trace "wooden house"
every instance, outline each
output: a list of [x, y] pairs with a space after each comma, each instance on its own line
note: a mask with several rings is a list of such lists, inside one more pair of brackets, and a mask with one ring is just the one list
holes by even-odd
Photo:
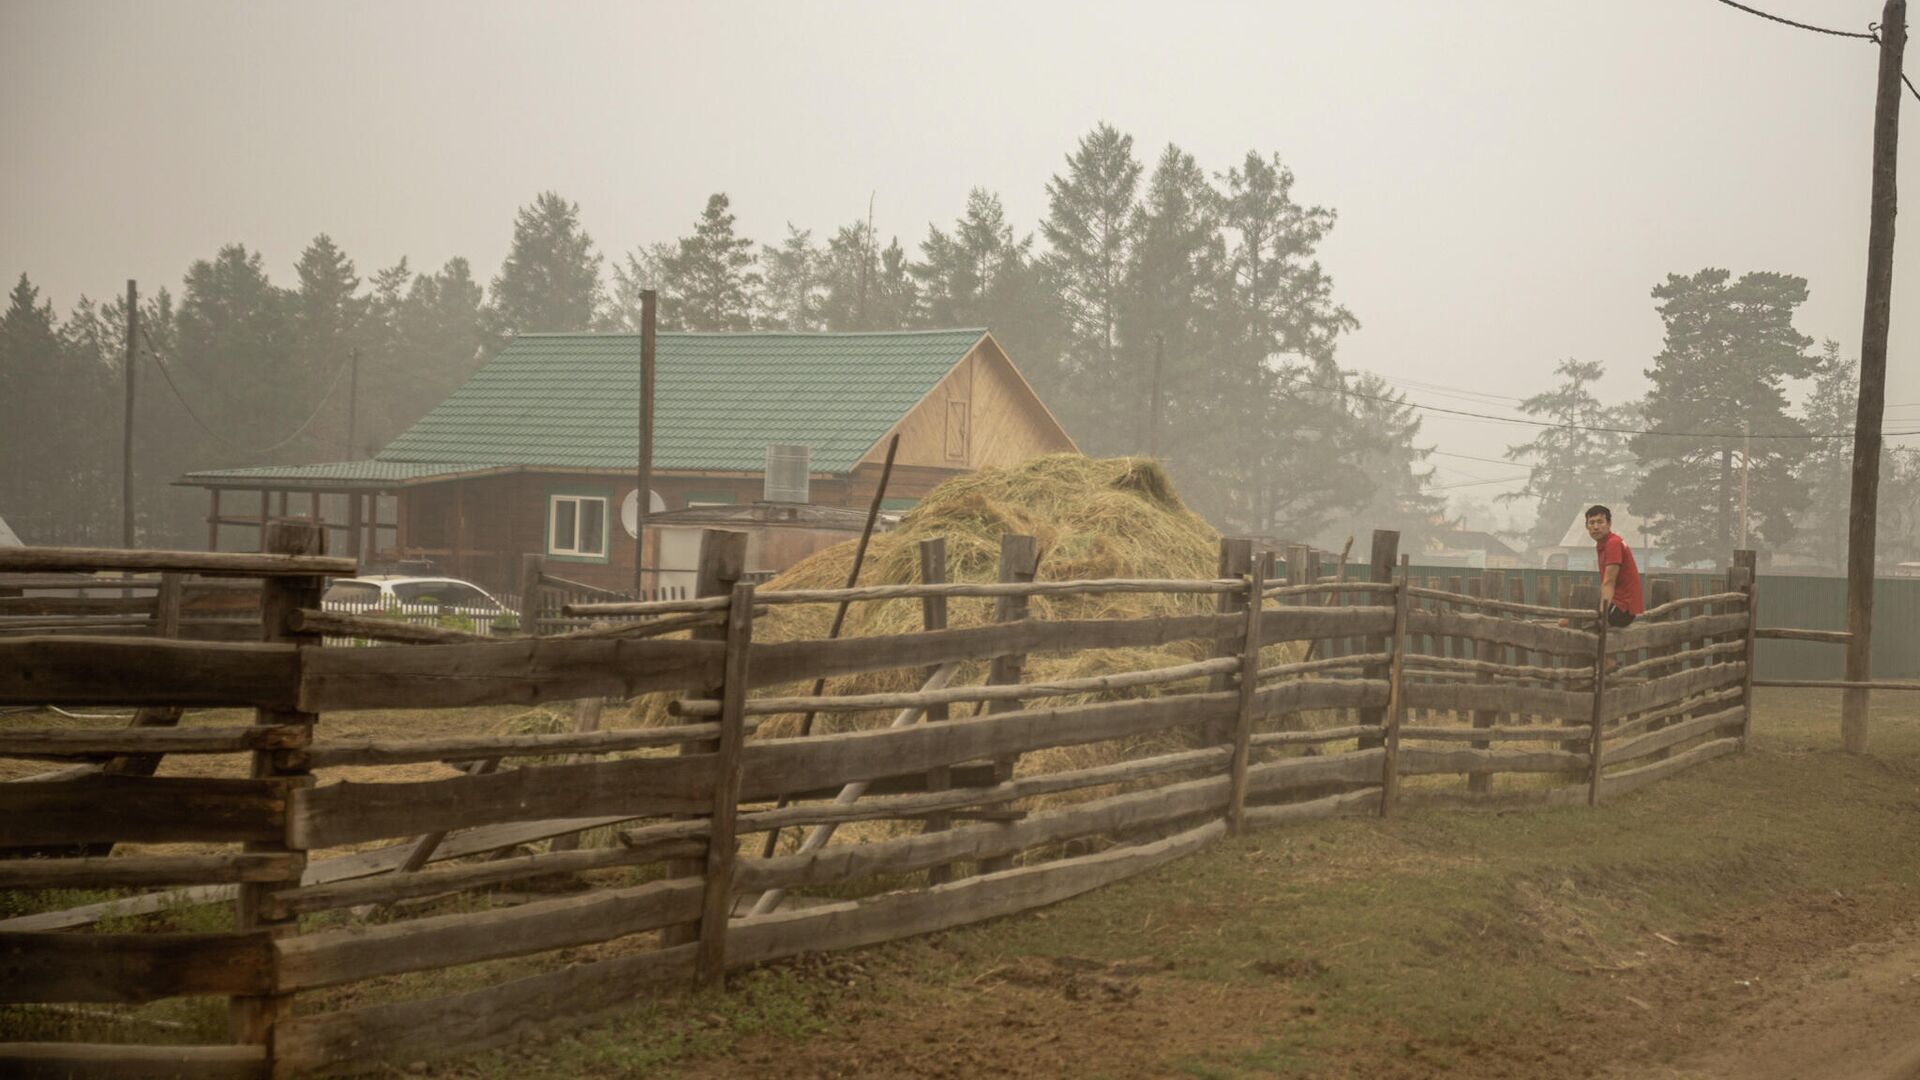
[[[209, 548], [253, 549], [264, 522], [289, 515], [318, 521], [331, 531], [330, 550], [381, 560], [430, 559], [442, 572], [511, 590], [522, 554], [541, 553], [570, 578], [610, 589], [630, 589], [635, 581], [640, 342], [638, 334], [526, 334], [513, 340], [455, 392], [369, 461], [199, 471], [175, 482], [210, 491]], [[948, 477], [1076, 447], [989, 332], [965, 329], [874, 333], [659, 333], [657, 339], [655, 426], [649, 512], [752, 504], [763, 498], [770, 445], [807, 447], [807, 504], [864, 510], [875, 493], [889, 436], [902, 436], [885, 506], [902, 510]]]

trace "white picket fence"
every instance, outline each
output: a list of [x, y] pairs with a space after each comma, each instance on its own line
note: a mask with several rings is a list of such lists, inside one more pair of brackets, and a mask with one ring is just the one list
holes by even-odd
[[[513, 612], [466, 607], [443, 607], [439, 605], [398, 603], [392, 604], [334, 601], [323, 601], [322, 608], [327, 611], [360, 616], [387, 618], [413, 625], [453, 629], [479, 634], [494, 634], [496, 622], [505, 621], [501, 633], [517, 632], [517, 617]], [[345, 647], [371, 646], [378, 643], [362, 638], [328, 636], [322, 640], [326, 646]]]

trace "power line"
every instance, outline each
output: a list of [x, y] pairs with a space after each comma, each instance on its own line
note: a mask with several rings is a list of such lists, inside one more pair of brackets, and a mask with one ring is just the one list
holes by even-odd
[[[1870, 23], [1867, 32], [1851, 32], [1804, 23], [1782, 17], [1730, 0], [1717, 0], [1722, 4], [1761, 18], [1791, 27], [1825, 35], [1865, 40], [1879, 45], [1878, 24]], [[1902, 71], [1900, 77], [1907, 89], [1920, 102], [1920, 90]]]
[[1512, 466], [1522, 464], [1512, 459], [1493, 459], [1433, 449], [1427, 452], [1435, 455], [1493, 464]]
[[147, 332], [142, 327], [141, 334], [146, 343], [146, 350], [176, 399], [188, 415], [205, 434], [239, 452], [254, 455], [266, 454], [286, 446], [303, 433], [319, 415], [349, 365], [347, 360], [342, 361], [309, 416], [287, 437], [270, 446], [257, 448], [244, 446], [216, 431], [202, 419], [181, 391]]
[[[1513, 425], [1631, 435], [1655, 436], [1704, 440], [1745, 438], [1782, 440], [1852, 439], [1853, 432], [1831, 433], [1668, 432], [1644, 429], [1560, 423], [1493, 416], [1488, 414], [1421, 404], [1387, 396], [1369, 394], [1342, 386], [1336, 388], [1316, 384], [1304, 378], [1298, 378], [1280, 373], [1281, 379], [1315, 389], [1426, 412], [1465, 417]], [[1899, 437], [1920, 435], [1920, 430], [1882, 432], [1883, 437]]]
[[1760, 10], [1732, 0], [1718, 0], [1722, 4], [1761, 18], [1791, 27], [1827, 35], [1878, 42], [1877, 34], [1870, 32], [1852, 32], [1813, 25], [1789, 19]]

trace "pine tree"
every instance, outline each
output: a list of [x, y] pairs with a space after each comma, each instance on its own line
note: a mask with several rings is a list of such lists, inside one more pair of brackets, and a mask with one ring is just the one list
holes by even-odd
[[[643, 327], [643, 291], [650, 289], [660, 291], [664, 265], [675, 249], [671, 244], [655, 243], [635, 248], [613, 265], [613, 276], [608, 301], [596, 323], [596, 329], [609, 332], [639, 333]], [[670, 313], [657, 303], [656, 308], [656, 329], [681, 329], [670, 320]]]
[[911, 268], [912, 275], [919, 284], [923, 317], [928, 325], [943, 327], [983, 326], [993, 322], [990, 300], [997, 280], [1024, 266], [1031, 247], [1031, 237], [1016, 242], [999, 197], [982, 188], [970, 190], [965, 215], [957, 221], [952, 236], [931, 225], [927, 238], [921, 245], [922, 261]]
[[360, 282], [353, 263], [324, 232], [309, 244], [296, 264], [298, 284], [292, 299], [293, 362], [304, 396], [314, 408], [324, 408], [324, 423], [316, 422], [300, 443], [304, 456], [332, 458], [345, 451], [346, 425], [353, 405], [345, 369], [354, 350], [362, 345], [368, 309], [367, 299], [359, 295]]
[[1051, 249], [1039, 260], [1053, 295], [1058, 299], [1063, 327], [1062, 371], [1058, 380], [1039, 375], [1043, 385], [1057, 381], [1064, 391], [1056, 399], [1070, 405], [1069, 422], [1086, 433], [1088, 453], [1102, 454], [1141, 449], [1142, 433], [1137, 401], [1147, 373], [1122, 363], [1120, 333], [1128, 274], [1141, 224], [1136, 208], [1142, 166], [1133, 155], [1133, 139], [1103, 122], [1082, 139], [1067, 160], [1068, 171], [1048, 181], [1049, 212], [1041, 230]]
[[821, 287], [819, 313], [823, 328], [834, 331], [863, 331], [900, 328], [896, 325], [885, 325], [879, 317], [879, 301], [881, 266], [875, 239], [865, 220], [858, 220], [836, 230], [820, 257], [819, 272]]
[[41, 300], [38, 289], [23, 272], [9, 295], [8, 309], [0, 317], [0, 462], [0, 505], [11, 527], [29, 544], [72, 542], [72, 531], [66, 526], [72, 507], [65, 458], [70, 449], [69, 433], [80, 425], [60, 423], [56, 418], [98, 415], [92, 411], [76, 411], [93, 404], [69, 382], [51, 302]]
[[1536, 500], [1538, 510], [1527, 541], [1534, 549], [1557, 545], [1573, 517], [1593, 502], [1620, 503], [1640, 472], [1625, 435], [1591, 429], [1633, 427], [1639, 417], [1631, 408], [1604, 405], [1590, 389], [1604, 374], [1604, 364], [1568, 358], [1554, 367], [1562, 381], [1552, 389], [1527, 397], [1519, 406], [1522, 412], [1553, 422], [1557, 426], [1539, 429], [1533, 440], [1508, 447], [1504, 456], [1530, 467], [1529, 479], [1520, 490], [1499, 496], [1499, 501]]
[[728, 196], [724, 193], [711, 194], [691, 236], [681, 238], [672, 254], [665, 257], [661, 269], [662, 289], [661, 318], [677, 328], [698, 331], [744, 331], [751, 326], [755, 295], [761, 281], [753, 269], [753, 241], [736, 235]]
[[489, 330], [499, 336], [520, 333], [581, 331], [590, 328], [604, 296], [599, 276], [602, 260], [581, 225], [578, 205], [549, 190], [537, 196], [533, 203], [520, 209], [516, 217], [511, 249], [492, 285], [492, 305], [488, 313]]
[[[1136, 242], [1128, 269], [1120, 329], [1126, 368], [1133, 373], [1131, 417], [1135, 445], [1141, 452], [1154, 445], [1163, 459], [1173, 464], [1187, 458], [1190, 417], [1196, 406], [1191, 390], [1213, 350], [1226, 254], [1217, 215], [1218, 195], [1192, 156], [1169, 143], [1157, 161], [1142, 204], [1135, 212]], [[1157, 432], [1148, 430], [1154, 413], [1154, 363], [1159, 362], [1160, 425]]]
[[[1060, 304], [1049, 283], [1030, 259], [1032, 236], [1016, 239], [999, 197], [978, 187], [970, 192], [965, 213], [957, 222], [951, 236], [933, 225], [921, 247], [923, 261], [909, 266], [918, 300], [916, 324], [943, 328], [986, 327], [1027, 372], [1045, 372], [1058, 357]], [[888, 289], [894, 288], [890, 268], [899, 265], [892, 249], [883, 255], [882, 273]]]
[[760, 310], [756, 323], [763, 328], [803, 332], [818, 330], [822, 324], [825, 284], [822, 273], [824, 257], [813, 245], [810, 230], [801, 230], [788, 223], [788, 237], [779, 247], [761, 246], [760, 264], [764, 269], [764, 283], [757, 297]]
[[[162, 356], [194, 412], [214, 429], [228, 447], [265, 447], [285, 439], [313, 409], [293, 357], [293, 336], [287, 295], [269, 281], [260, 255], [237, 243], [223, 246], [212, 260], [197, 260], [188, 268], [178, 314], [176, 342], [171, 354]], [[228, 461], [235, 465], [262, 464], [268, 461]], [[294, 460], [285, 454], [268, 458], [273, 461]]]
[[1332, 300], [1332, 283], [1313, 256], [1336, 219], [1329, 209], [1299, 206], [1292, 198], [1293, 175], [1278, 160], [1249, 152], [1240, 166], [1225, 173], [1219, 207], [1225, 258], [1212, 330], [1209, 363], [1194, 374], [1192, 411], [1211, 442], [1204, 465], [1213, 472], [1217, 501], [1208, 510], [1245, 530], [1307, 538], [1331, 508], [1356, 504], [1362, 496], [1338, 482], [1343, 445], [1365, 445], [1362, 434], [1348, 430], [1362, 408], [1355, 400], [1329, 406], [1328, 391], [1305, 388], [1314, 385], [1338, 389], [1342, 378], [1333, 360], [1337, 337], [1359, 326], [1351, 314]]
[[1786, 414], [1785, 380], [1811, 376], [1818, 361], [1807, 349], [1812, 340], [1793, 328], [1793, 317], [1808, 295], [1804, 277], [1753, 271], [1732, 282], [1727, 270], [1708, 268], [1690, 276], [1672, 275], [1651, 291], [1666, 327], [1665, 345], [1646, 374], [1653, 381], [1645, 412], [1653, 434], [1633, 436], [1630, 446], [1647, 467], [1629, 500], [1630, 509], [1648, 520], [1649, 532], [1680, 561], [1725, 560], [1737, 542], [1736, 511], [1743, 469], [1747, 474], [1751, 546], [1783, 547], [1792, 537], [1793, 515], [1805, 507], [1806, 489], [1795, 473], [1809, 446], [1800, 437], [1751, 439], [1752, 460], [1743, 462], [1743, 433], [1800, 436], [1805, 426]]
[[[1843, 571], [1851, 501], [1853, 443], [1850, 438], [1813, 439], [1799, 472], [1808, 494], [1805, 508], [1795, 516], [1796, 526], [1792, 547], [1796, 552]], [[1876, 562], [1883, 567], [1920, 557], [1920, 450], [1883, 445], [1876, 517]], [[1857, 359], [1841, 357], [1838, 342], [1824, 341], [1817, 372], [1804, 408], [1807, 428], [1816, 433], [1850, 432], [1855, 424], [1859, 382]]]

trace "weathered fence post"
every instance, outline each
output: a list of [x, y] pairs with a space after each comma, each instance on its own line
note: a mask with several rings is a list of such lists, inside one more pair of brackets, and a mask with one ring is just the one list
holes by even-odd
[[[1249, 538], [1222, 538], [1220, 542], [1216, 577], [1223, 579], [1241, 578], [1251, 572], [1253, 563], [1253, 545]], [[1202, 745], [1216, 746], [1229, 743], [1233, 735], [1232, 720], [1210, 722], [1201, 730]], [[1223, 615], [1241, 612], [1246, 598], [1236, 591], [1217, 595], [1216, 612]], [[1242, 642], [1238, 635], [1216, 639], [1212, 653], [1213, 659], [1237, 656]], [[1221, 674], [1211, 677], [1208, 692], [1223, 692], [1233, 688], [1232, 676]]]
[[1605, 711], [1604, 704], [1607, 668], [1609, 624], [1605, 611], [1601, 610], [1596, 592], [1593, 608], [1600, 613], [1597, 622], [1596, 653], [1594, 661], [1593, 694], [1588, 750], [1590, 758], [1588, 803], [1590, 807], [1598, 806], [1602, 771], [1602, 754], [1604, 735]]
[[[946, 581], [946, 547], [944, 537], [934, 537], [920, 542], [918, 551], [921, 582], [925, 584], [940, 584]], [[947, 625], [947, 598], [940, 596], [922, 597], [923, 629], [930, 631], [945, 629]], [[932, 792], [949, 790], [951, 783], [951, 768], [943, 765], [929, 770], [926, 779], [926, 791]], [[931, 813], [926, 820], [924, 833], [945, 831], [951, 827], [951, 815]], [[943, 884], [952, 879], [952, 865], [941, 865], [928, 868], [927, 879], [929, 885]], [[924, 721], [931, 723], [948, 720], [951, 708], [943, 703], [927, 706]], [[937, 665], [927, 669], [921, 679], [923, 683], [939, 669]]]
[[[1599, 609], [1599, 585], [1576, 584], [1564, 579], [1560, 586], [1560, 607], [1595, 611]], [[1591, 730], [1582, 732], [1581, 738], [1561, 743], [1561, 749], [1575, 754], [1583, 752], [1591, 741]], [[1591, 717], [1586, 723], [1572, 719], [1563, 720], [1563, 726], [1579, 729], [1592, 727]], [[1592, 685], [1594, 692], [1598, 693], [1599, 684], [1596, 680]], [[1573, 666], [1571, 662], [1566, 666]]]
[[1244, 834], [1244, 810], [1250, 754], [1250, 741], [1258, 679], [1262, 636], [1261, 619], [1267, 560], [1255, 560], [1247, 577], [1248, 586], [1240, 669], [1237, 676], [1238, 698], [1234, 729], [1229, 801], [1227, 819], [1229, 834], [1236, 835]]
[[523, 553], [520, 562], [519, 580], [520, 584], [519, 615], [522, 634], [531, 637], [540, 637], [540, 618], [543, 610], [541, 578], [544, 558], [539, 554]]
[[[1037, 539], [1032, 536], [1008, 534], [1002, 536], [998, 578], [1001, 583], [1028, 583], [1033, 581], [1037, 573], [1039, 554]], [[997, 657], [990, 662], [988, 685], [1011, 685], [1021, 682], [1024, 668], [1024, 653]], [[1030, 597], [1023, 595], [997, 598], [995, 610], [995, 622], [1015, 622], [1028, 618]], [[1014, 856], [1009, 854], [981, 859], [978, 866], [980, 874], [992, 873], [1011, 868]], [[995, 781], [1003, 783], [1012, 778], [1018, 756], [1003, 756], [993, 761]], [[1016, 700], [993, 702], [987, 710], [989, 714], [1019, 711], [1023, 704]], [[1005, 804], [994, 804], [983, 808], [990, 809]]]
[[1755, 650], [1757, 623], [1757, 552], [1750, 550], [1735, 551], [1735, 564], [1745, 570], [1740, 588], [1744, 595], [1744, 602], [1747, 616], [1744, 637], [1744, 647], [1741, 654], [1745, 667], [1741, 690], [1742, 722], [1740, 734], [1742, 751], [1747, 750], [1747, 740], [1750, 735], [1753, 709], [1752, 693], [1755, 674]]
[[[1384, 747], [1380, 817], [1392, 816], [1396, 808], [1399, 784], [1398, 760], [1401, 728], [1406, 709], [1404, 691], [1404, 656], [1406, 651], [1408, 614], [1410, 605], [1408, 557], [1402, 555], [1392, 599], [1394, 613], [1391, 634], [1391, 658], [1388, 669], [1389, 699], [1384, 715], [1384, 736], [1381, 742]], [[1380, 651], [1370, 646], [1368, 651]]]
[[[696, 576], [696, 597], [729, 595], [743, 574], [748, 536], [743, 532], [720, 530], [703, 530]], [[669, 947], [690, 943], [699, 937], [699, 923], [687, 923], [666, 928], [662, 933], [662, 946]], [[704, 859], [677, 859], [668, 861], [667, 877], [703, 876], [707, 867]], [[725, 640], [728, 634], [728, 625], [707, 625], [695, 627], [688, 636], [697, 640]], [[719, 752], [719, 743], [713, 739], [680, 744], [679, 752], [683, 755]], [[724, 674], [721, 681], [707, 686], [699, 696], [709, 699], [724, 698]]]
[[[1469, 577], [1465, 583], [1468, 595], [1473, 598], [1500, 599], [1503, 592], [1503, 578], [1496, 571], [1488, 571], [1479, 576]], [[1504, 664], [1505, 647], [1466, 637], [1467, 646], [1472, 659]], [[1492, 773], [1487, 772], [1468, 773], [1468, 789], [1470, 793], [1484, 793], [1491, 790]], [[1495, 726], [1499, 715], [1496, 710], [1475, 710], [1470, 714], [1472, 726], [1482, 728]], [[1478, 683], [1489, 684], [1494, 681], [1492, 674], [1483, 672], [1475, 678]], [[1471, 748], [1485, 750], [1491, 747], [1491, 741], [1479, 740], [1470, 744]]]
[[744, 708], [748, 687], [748, 667], [752, 634], [754, 583], [740, 581], [733, 586], [724, 633], [726, 642], [713, 799], [705, 872], [706, 880], [696, 964], [696, 983], [703, 988], [718, 988], [724, 981], [727, 931], [732, 907], [732, 883], [737, 852], [736, 817], [742, 782], [740, 759], [744, 740]]
[[[1392, 530], [1373, 530], [1370, 563], [1370, 581], [1380, 583], [1394, 580], [1394, 571], [1398, 558], [1399, 532]], [[1387, 710], [1376, 705], [1359, 710], [1359, 724], [1367, 726], [1383, 726], [1387, 721]], [[1381, 635], [1370, 635], [1366, 640], [1365, 651], [1370, 654], [1384, 652], [1387, 648], [1387, 638]], [[1379, 679], [1388, 677], [1388, 665], [1373, 664], [1363, 671], [1363, 678]], [[1385, 739], [1368, 737], [1359, 739], [1358, 748], [1363, 750], [1383, 746]], [[1375, 598], [1366, 602], [1373, 604], [1388, 604], [1398, 606], [1400, 601], [1391, 596], [1384, 600], [1376, 599], [1384, 594], [1370, 593], [1365, 595]], [[1404, 574], [1401, 591], [1404, 596]]]
[[[255, 841], [242, 846], [248, 852], [288, 852], [288, 876], [281, 881], [238, 885], [236, 905], [237, 930], [264, 929], [277, 938], [297, 931], [297, 916], [274, 918], [266, 910], [268, 896], [273, 890], [298, 886], [305, 869], [305, 851], [292, 850], [284, 843]], [[269, 642], [314, 644], [317, 636], [292, 633], [287, 627], [291, 615], [304, 608], [319, 608], [324, 578], [268, 576], [262, 579], [262, 638]], [[255, 718], [256, 725], [298, 725], [307, 731], [302, 747], [293, 750], [254, 751], [250, 775], [257, 779], [282, 779], [288, 790], [313, 784], [303, 751], [311, 739], [311, 728], [318, 718], [314, 713], [280, 709], [258, 709]], [[269, 1072], [274, 1062], [273, 1029], [277, 1021], [291, 1012], [292, 996], [272, 992], [278, 978], [269, 971], [269, 992], [261, 996], [236, 996], [230, 999], [230, 1030], [234, 1043], [266, 1045]], [[325, 531], [311, 523], [280, 522], [268, 526], [263, 547], [267, 553], [290, 555], [325, 555]]]
[[[1678, 595], [1678, 584], [1669, 577], [1651, 580], [1648, 598], [1648, 606], [1656, 608], [1674, 600]], [[1680, 642], [1650, 650], [1650, 660], [1677, 653], [1684, 647]], [[1674, 672], [1683, 665], [1657, 666], [1648, 672], [1648, 678], [1657, 678]], [[1651, 761], [1665, 760], [1671, 753], [1671, 748], [1662, 748], [1649, 755]], [[1675, 721], [1653, 720], [1646, 726], [1649, 732], [1660, 730]], [[1684, 618], [1686, 613], [1680, 612], [1680, 616]]]
[[155, 596], [155, 608], [152, 620], [152, 636], [159, 638], [179, 638], [181, 627], [182, 588], [182, 574], [175, 572], [161, 572]]

